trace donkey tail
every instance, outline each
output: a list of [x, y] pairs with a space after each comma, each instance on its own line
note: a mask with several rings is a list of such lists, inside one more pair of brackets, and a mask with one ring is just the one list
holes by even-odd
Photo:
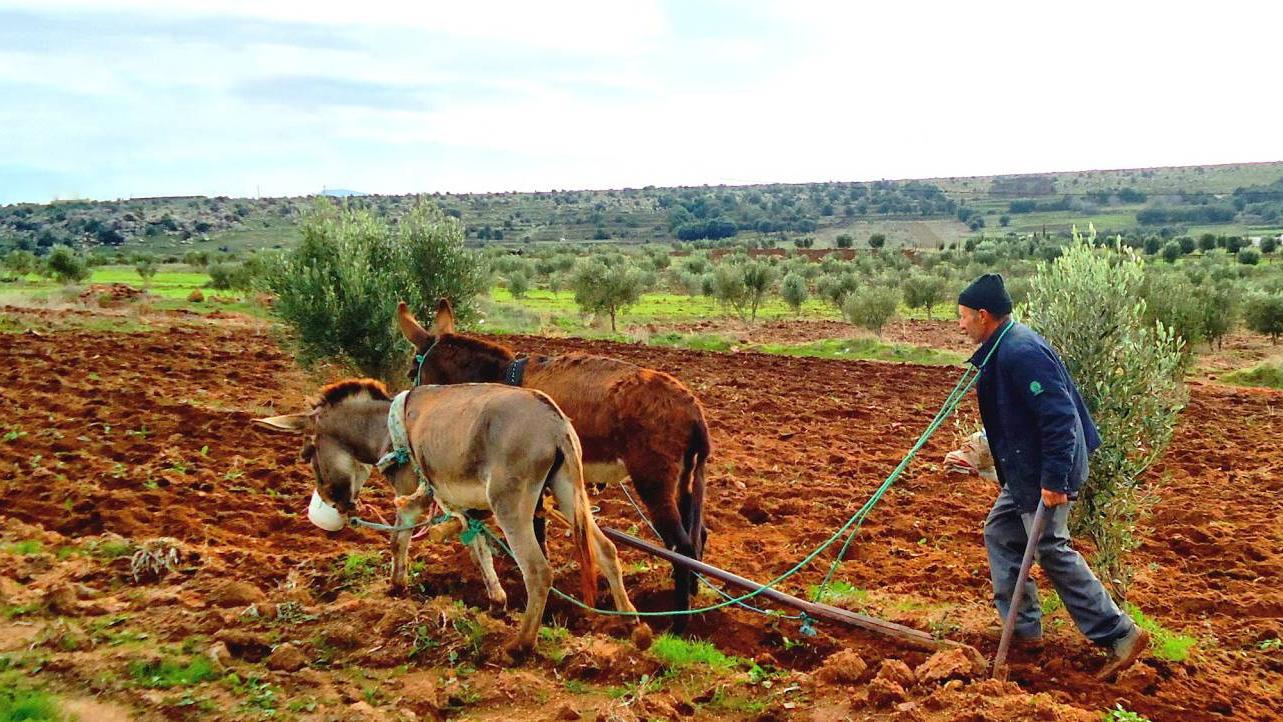
[[552, 490], [562, 512], [571, 522], [573, 542], [580, 565], [581, 595], [585, 604], [595, 607], [598, 571], [595, 546], [589, 538], [592, 521], [590, 502], [584, 485], [582, 459], [579, 443], [572, 431], [558, 447], [556, 459], [550, 473]]
[[704, 506], [706, 483], [705, 472], [706, 462], [711, 450], [711, 442], [706, 422], [701, 418], [693, 425], [683, 464], [679, 493], [686, 498], [684, 506], [688, 509], [687, 532], [695, 551], [695, 559], [701, 559], [704, 539]]

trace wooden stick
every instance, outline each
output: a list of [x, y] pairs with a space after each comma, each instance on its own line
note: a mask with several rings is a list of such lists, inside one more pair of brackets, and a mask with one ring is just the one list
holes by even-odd
[[1024, 585], [1028, 578], [1036, 548], [1046, 524], [1046, 508], [1040, 500], [1031, 525], [1031, 529], [1013, 593], [1009, 609], [1004, 625], [998, 650], [995, 659], [992, 674], [993, 678], [1005, 681], [1007, 677], [1006, 658], [1024, 594]]
[[[841, 623], [901, 641], [915, 647], [932, 651], [947, 648], [961, 648], [975, 660], [980, 660], [983, 668], [983, 657], [972, 647], [954, 641], [937, 639], [927, 633], [885, 620], [824, 604], [807, 601], [768, 587], [757, 596], [806, 613], [813, 617]], [[690, 558], [613, 529], [602, 527], [603, 534], [616, 542], [637, 549], [739, 588], [749, 591], [756, 590], [761, 587], [759, 583]]]

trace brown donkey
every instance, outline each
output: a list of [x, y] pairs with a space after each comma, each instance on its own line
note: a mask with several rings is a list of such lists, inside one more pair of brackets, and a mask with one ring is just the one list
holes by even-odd
[[[302, 456], [313, 466], [317, 493], [340, 514], [344, 525], [356, 509], [357, 496], [374, 463], [391, 458], [385, 472], [398, 494], [398, 526], [412, 526], [434, 500], [447, 514], [463, 517], [464, 511], [490, 509], [507, 540], [526, 584], [527, 604], [512, 651], [525, 653], [533, 647], [552, 582], [552, 570], [534, 534], [532, 520], [544, 489], [549, 489], [572, 528], [586, 604], [594, 604], [598, 562], [608, 583], [616, 609], [630, 614], [635, 623], [633, 639], [643, 648], [649, 644], [650, 630], [638, 618], [625, 590], [616, 548], [595, 525], [584, 486], [580, 446], [570, 421], [544, 393], [492, 384], [422, 387], [409, 391], [403, 406], [405, 456], [391, 456], [394, 445], [388, 417], [395, 405], [381, 382], [356, 378], [327, 386], [311, 412], [254, 420], [268, 428], [307, 435]], [[478, 533], [469, 544], [492, 600], [501, 606], [507, 599], [494, 571], [487, 540]], [[393, 589], [405, 586], [410, 530], [393, 533]], [[416, 467], [430, 480], [431, 494], [420, 482]]]
[[[476, 382], [498, 382], [540, 390], [552, 398], [571, 420], [582, 442], [586, 481], [597, 485], [619, 482], [627, 475], [648, 510], [651, 520], [667, 547], [691, 558], [700, 559], [706, 536], [703, 521], [705, 467], [711, 448], [707, 424], [699, 400], [673, 376], [619, 360], [579, 354], [519, 359], [509, 347], [454, 332], [454, 314], [448, 301], [442, 299], [429, 331], [419, 324], [403, 302], [399, 305], [398, 320], [402, 333], [416, 347], [416, 359], [409, 376], [421, 384], [452, 384]], [[696, 590], [692, 574], [674, 564], [675, 600], [677, 610], [686, 610]], [[687, 618], [677, 615], [673, 625], [680, 630]]]

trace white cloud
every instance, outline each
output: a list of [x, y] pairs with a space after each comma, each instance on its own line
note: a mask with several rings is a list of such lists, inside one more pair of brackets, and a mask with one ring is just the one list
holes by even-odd
[[45, 199], [47, 187], [11, 183], [3, 165], [56, 169], [79, 187], [59, 191], [104, 196], [143, 192], [304, 193], [328, 184], [382, 192], [521, 189], [919, 177], [1085, 168], [1283, 159], [1274, 32], [1283, 10], [1232, 1], [1192, 9], [1151, 3], [820, 3], [677, 4], [596, 2], [424, 4], [210, 1], [159, 3], [124, 0], [92, 3], [51, 0], [0, 4], [57, 24], [58, 41], [0, 51], [0, 82], [25, 89], [0, 105], [0, 200]]

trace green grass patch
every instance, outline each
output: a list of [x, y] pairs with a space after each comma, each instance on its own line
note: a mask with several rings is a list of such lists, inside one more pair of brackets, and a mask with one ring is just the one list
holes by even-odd
[[1173, 662], [1182, 662], [1188, 659], [1191, 652], [1197, 644], [1197, 640], [1190, 636], [1178, 633], [1163, 627], [1159, 621], [1144, 614], [1138, 607], [1129, 603], [1126, 607], [1126, 611], [1136, 624], [1150, 633], [1152, 638], [1151, 654], [1156, 658]]
[[1137, 713], [1127, 710], [1119, 704], [1114, 708], [1107, 711], [1103, 716], [1104, 722], [1151, 722], [1149, 719]]
[[808, 596], [811, 601], [841, 606], [862, 605], [868, 600], [868, 591], [858, 588], [848, 582], [840, 580], [832, 580], [826, 585], [811, 585], [808, 589]]
[[92, 556], [101, 560], [111, 560], [132, 555], [136, 548], [132, 541], [125, 539], [107, 539], [93, 542], [89, 546], [89, 551]]
[[717, 671], [731, 670], [740, 664], [741, 660], [723, 653], [710, 643], [696, 640], [689, 640], [665, 634], [656, 639], [650, 652], [670, 669], [680, 669], [695, 665]]
[[343, 559], [341, 565], [341, 576], [346, 580], [352, 582], [370, 578], [376, 573], [380, 562], [380, 554], [374, 553], [349, 552]]
[[24, 540], [6, 545], [6, 551], [14, 554], [26, 556], [40, 554], [43, 550], [43, 546], [41, 542], [37, 540]]
[[1040, 602], [1041, 611], [1044, 616], [1049, 616], [1055, 612], [1063, 608], [1063, 603], [1057, 592], [1053, 591], [1042, 595]]
[[38, 612], [41, 608], [40, 603], [29, 603], [21, 605], [7, 605], [0, 608], [0, 612], [6, 619], [10, 619]]
[[567, 651], [564, 647], [564, 643], [569, 637], [569, 631], [563, 627], [556, 627], [542, 626], [539, 631], [536, 646], [537, 652], [555, 664], [560, 664], [567, 657]]
[[672, 332], [650, 337], [650, 343], [654, 345], [695, 350], [722, 352], [730, 350], [735, 343], [728, 339], [718, 336], [694, 334], [681, 334]]
[[1283, 367], [1278, 364], [1266, 362], [1249, 369], [1234, 371], [1223, 375], [1219, 378], [1222, 382], [1241, 386], [1270, 388], [1275, 389], [1283, 389]]
[[132, 662], [129, 666], [130, 675], [144, 687], [153, 688], [165, 688], [194, 685], [217, 677], [209, 658], [198, 656], [185, 665], [167, 659], [157, 663]]
[[962, 363], [965, 359], [961, 354], [905, 344], [890, 344], [868, 338], [851, 339], [827, 339], [801, 344], [765, 344], [751, 346], [752, 350], [775, 354], [849, 360], [866, 360], [889, 361], [933, 365], [953, 365]]
[[42, 691], [12, 686], [5, 684], [0, 690], [0, 722], [62, 722], [73, 718], [63, 712], [54, 697]]

